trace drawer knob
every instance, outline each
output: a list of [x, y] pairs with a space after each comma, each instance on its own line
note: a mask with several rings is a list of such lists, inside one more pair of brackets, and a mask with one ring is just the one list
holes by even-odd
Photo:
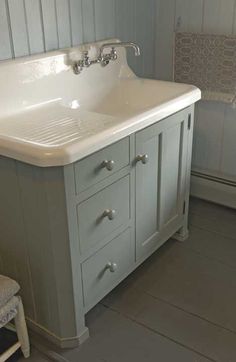
[[116, 263], [108, 262], [106, 266], [106, 270], [107, 268], [110, 272], [114, 273], [117, 269], [118, 267]]
[[104, 211], [103, 216], [104, 217], [108, 217], [109, 220], [113, 220], [115, 217], [116, 211], [112, 209], [108, 209]]
[[141, 161], [144, 165], [148, 163], [149, 159], [149, 156], [146, 154], [142, 155], [138, 155], [136, 158], [137, 163], [138, 162]]
[[102, 167], [107, 169], [108, 171], [112, 171], [114, 169], [115, 163], [113, 160], [105, 160], [104, 162], [103, 160]]

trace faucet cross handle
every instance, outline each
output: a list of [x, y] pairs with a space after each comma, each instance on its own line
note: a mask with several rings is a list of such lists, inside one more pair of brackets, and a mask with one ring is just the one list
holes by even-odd
[[111, 47], [111, 52], [107, 54], [104, 54], [100, 53], [99, 61], [100, 63], [103, 67], [107, 66], [110, 62], [110, 61], [114, 61], [117, 60], [118, 56], [117, 57], [117, 52], [115, 48], [116, 47]]
[[116, 47], [112, 47], [111, 53], [110, 54], [111, 60], [115, 61], [116, 59], [117, 61], [118, 55], [117, 57], [117, 52], [115, 48]]
[[83, 54], [83, 58], [82, 60], [84, 67], [89, 67], [91, 65], [91, 61], [89, 56], [88, 53], [89, 55], [88, 51], [84, 51]]

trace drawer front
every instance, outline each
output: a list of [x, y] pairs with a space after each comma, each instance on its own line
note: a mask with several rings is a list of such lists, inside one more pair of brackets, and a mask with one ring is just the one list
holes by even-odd
[[130, 228], [111, 241], [111, 242], [82, 264], [82, 272], [84, 292], [84, 302], [86, 308], [90, 308], [93, 306], [120, 282], [121, 280], [134, 264], [135, 258], [134, 243], [132, 242]]
[[96, 194], [87, 200], [78, 205], [77, 211], [79, 231], [80, 249], [82, 254], [91, 250], [95, 245], [100, 243], [119, 227], [128, 222], [130, 218], [130, 176], [128, 175], [106, 188]]
[[101, 181], [106, 178], [125, 167], [129, 165], [130, 161], [130, 156], [129, 137], [128, 137], [90, 156], [82, 160], [75, 164], [76, 190], [77, 194], [84, 191], [90, 187]]

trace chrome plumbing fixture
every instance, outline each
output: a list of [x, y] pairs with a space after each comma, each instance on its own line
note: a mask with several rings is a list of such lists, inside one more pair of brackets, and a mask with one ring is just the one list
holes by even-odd
[[[110, 62], [110, 61], [114, 61], [117, 60], [117, 53], [116, 48], [119, 47], [129, 48], [133, 48], [135, 52], [135, 56], [140, 56], [141, 53], [138, 45], [132, 42], [121, 42], [117, 43], [106, 43], [101, 46], [99, 52], [97, 59], [91, 60], [88, 54], [88, 50], [83, 53], [82, 59], [81, 59], [73, 64], [73, 70], [76, 75], [80, 74], [84, 68], [88, 68], [92, 65], [100, 63], [103, 67], [107, 66]], [[108, 48], [112, 48], [111, 49], [110, 53], [104, 53], [104, 50]]]

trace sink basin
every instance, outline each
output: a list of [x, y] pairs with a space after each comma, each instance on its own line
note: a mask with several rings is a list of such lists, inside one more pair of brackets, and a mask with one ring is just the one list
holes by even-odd
[[[123, 49], [118, 48], [118, 60], [103, 68], [98, 64], [84, 70], [81, 74], [76, 76], [72, 70], [73, 61], [81, 57], [82, 47], [40, 55], [0, 63], [0, 154], [9, 157], [29, 163], [44, 167], [69, 164], [78, 160], [87, 155], [160, 120], [196, 102], [201, 96], [199, 89], [189, 85], [137, 78], [127, 64], [126, 53]], [[90, 52], [94, 54], [104, 41], [88, 45]]]
[[131, 117], [156, 109], [165, 103], [170, 102], [194, 90], [193, 87], [188, 85], [180, 85], [175, 83], [153, 80], [134, 78], [135, 79], [122, 80], [111, 89], [108, 95], [97, 104], [92, 110], [99, 113], [107, 114], [125, 119]]

